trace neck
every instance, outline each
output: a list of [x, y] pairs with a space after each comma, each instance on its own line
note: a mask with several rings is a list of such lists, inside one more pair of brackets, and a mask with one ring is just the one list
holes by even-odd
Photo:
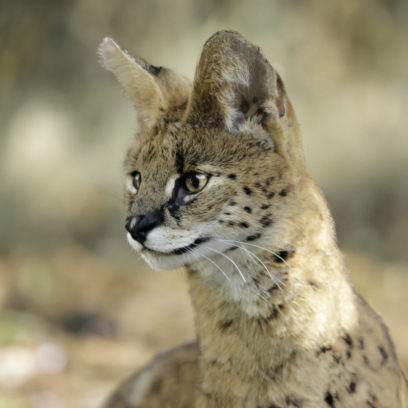
[[[315, 185], [310, 180], [299, 196], [304, 203], [302, 210], [293, 215], [297, 217], [290, 225], [301, 225], [299, 229], [283, 228], [278, 240], [270, 239], [267, 243], [242, 244], [239, 249], [225, 252], [229, 259], [221, 255], [212, 259], [217, 265], [207, 260], [202, 263], [188, 266], [188, 277], [193, 302], [196, 312], [196, 323], [200, 345], [202, 373], [210, 379], [214, 370], [230, 370], [234, 367], [241, 367], [244, 374], [253, 377], [255, 372], [264, 373], [272, 367], [281, 367], [289, 363], [295, 352], [305, 352], [318, 349], [343, 333], [353, 324], [355, 313], [350, 313], [352, 292], [340, 253], [334, 242], [332, 222], [324, 201]], [[221, 274], [220, 269], [228, 276], [229, 280]], [[280, 246], [276, 245], [277, 241], [285, 244]]]

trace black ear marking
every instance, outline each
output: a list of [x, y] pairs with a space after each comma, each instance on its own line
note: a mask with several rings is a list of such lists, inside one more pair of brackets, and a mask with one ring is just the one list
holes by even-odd
[[161, 67], [156, 67], [152, 65], [151, 64], [148, 68], [148, 70], [152, 75], [157, 76], [159, 75], [163, 68]]

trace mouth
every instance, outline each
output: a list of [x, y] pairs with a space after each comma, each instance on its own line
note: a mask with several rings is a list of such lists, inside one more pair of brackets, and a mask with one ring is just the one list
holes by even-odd
[[152, 250], [148, 248], [145, 247], [144, 249], [161, 255], [180, 255], [188, 252], [195, 248], [199, 245], [203, 243], [207, 242], [211, 239], [208, 237], [204, 238], [199, 238], [197, 239], [191, 244], [190, 245], [175, 249], [170, 252], [163, 252]]

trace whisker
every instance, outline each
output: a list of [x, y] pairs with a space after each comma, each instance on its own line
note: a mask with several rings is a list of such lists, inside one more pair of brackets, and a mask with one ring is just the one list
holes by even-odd
[[221, 252], [218, 251], [211, 248], [207, 248], [210, 249], [212, 251], [213, 251], [223, 256], [227, 259], [231, 261], [237, 269], [239, 272], [244, 282], [246, 283], [246, 280], [244, 276], [239, 268], [233, 260]]
[[256, 265], [261, 266], [261, 264], [254, 259], [253, 254], [249, 251], [242, 247], [237, 245], [238, 248], [244, 250], [246, 254], [247, 254], [249, 259], [255, 263]]
[[226, 278], [228, 281], [229, 279], [229, 278], [223, 270], [213, 261], [209, 258], [203, 254], [201, 253], [196, 249], [196, 252], [201, 256], [202, 256], [208, 260], [216, 266], [223, 274]]
[[256, 245], [243, 242], [230, 240], [225, 240], [223, 241], [234, 243], [238, 243], [251, 246], [256, 247], [260, 249], [264, 250], [272, 254], [283, 261], [292, 271], [293, 272], [294, 272], [292, 268], [286, 261], [286, 260], [279, 255], [274, 252], [262, 247]]
[[187, 250], [194, 258], [201, 266], [203, 271], [205, 272], [205, 269], [203, 265], [197, 256], [193, 253], [193, 249], [188, 249], [187, 247]]
[[[257, 256], [245, 248], [238, 245], [237, 246], [246, 252], [252, 257], [250, 258], [254, 257], [259, 260], [269, 275], [274, 284], [276, 279], [277, 283], [276, 283], [280, 290], [282, 290], [282, 289], [279, 284], [280, 282], [283, 286], [287, 286], [284, 283], [277, 278], [272, 276], [272, 275], [267, 267], [261, 259]], [[225, 243], [225, 240], [220, 240], [221, 242], [224, 241]]]

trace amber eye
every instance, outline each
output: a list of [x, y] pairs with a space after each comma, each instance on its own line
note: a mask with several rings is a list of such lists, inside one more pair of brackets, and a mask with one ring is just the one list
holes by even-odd
[[138, 191], [140, 187], [141, 181], [141, 174], [138, 172], [131, 172], [126, 178], [126, 187], [131, 193], [136, 194]]
[[185, 181], [184, 181], [186, 189], [193, 193], [196, 193], [202, 190], [206, 185], [209, 179], [209, 175], [205, 174], [195, 173], [190, 173], [185, 176]]

